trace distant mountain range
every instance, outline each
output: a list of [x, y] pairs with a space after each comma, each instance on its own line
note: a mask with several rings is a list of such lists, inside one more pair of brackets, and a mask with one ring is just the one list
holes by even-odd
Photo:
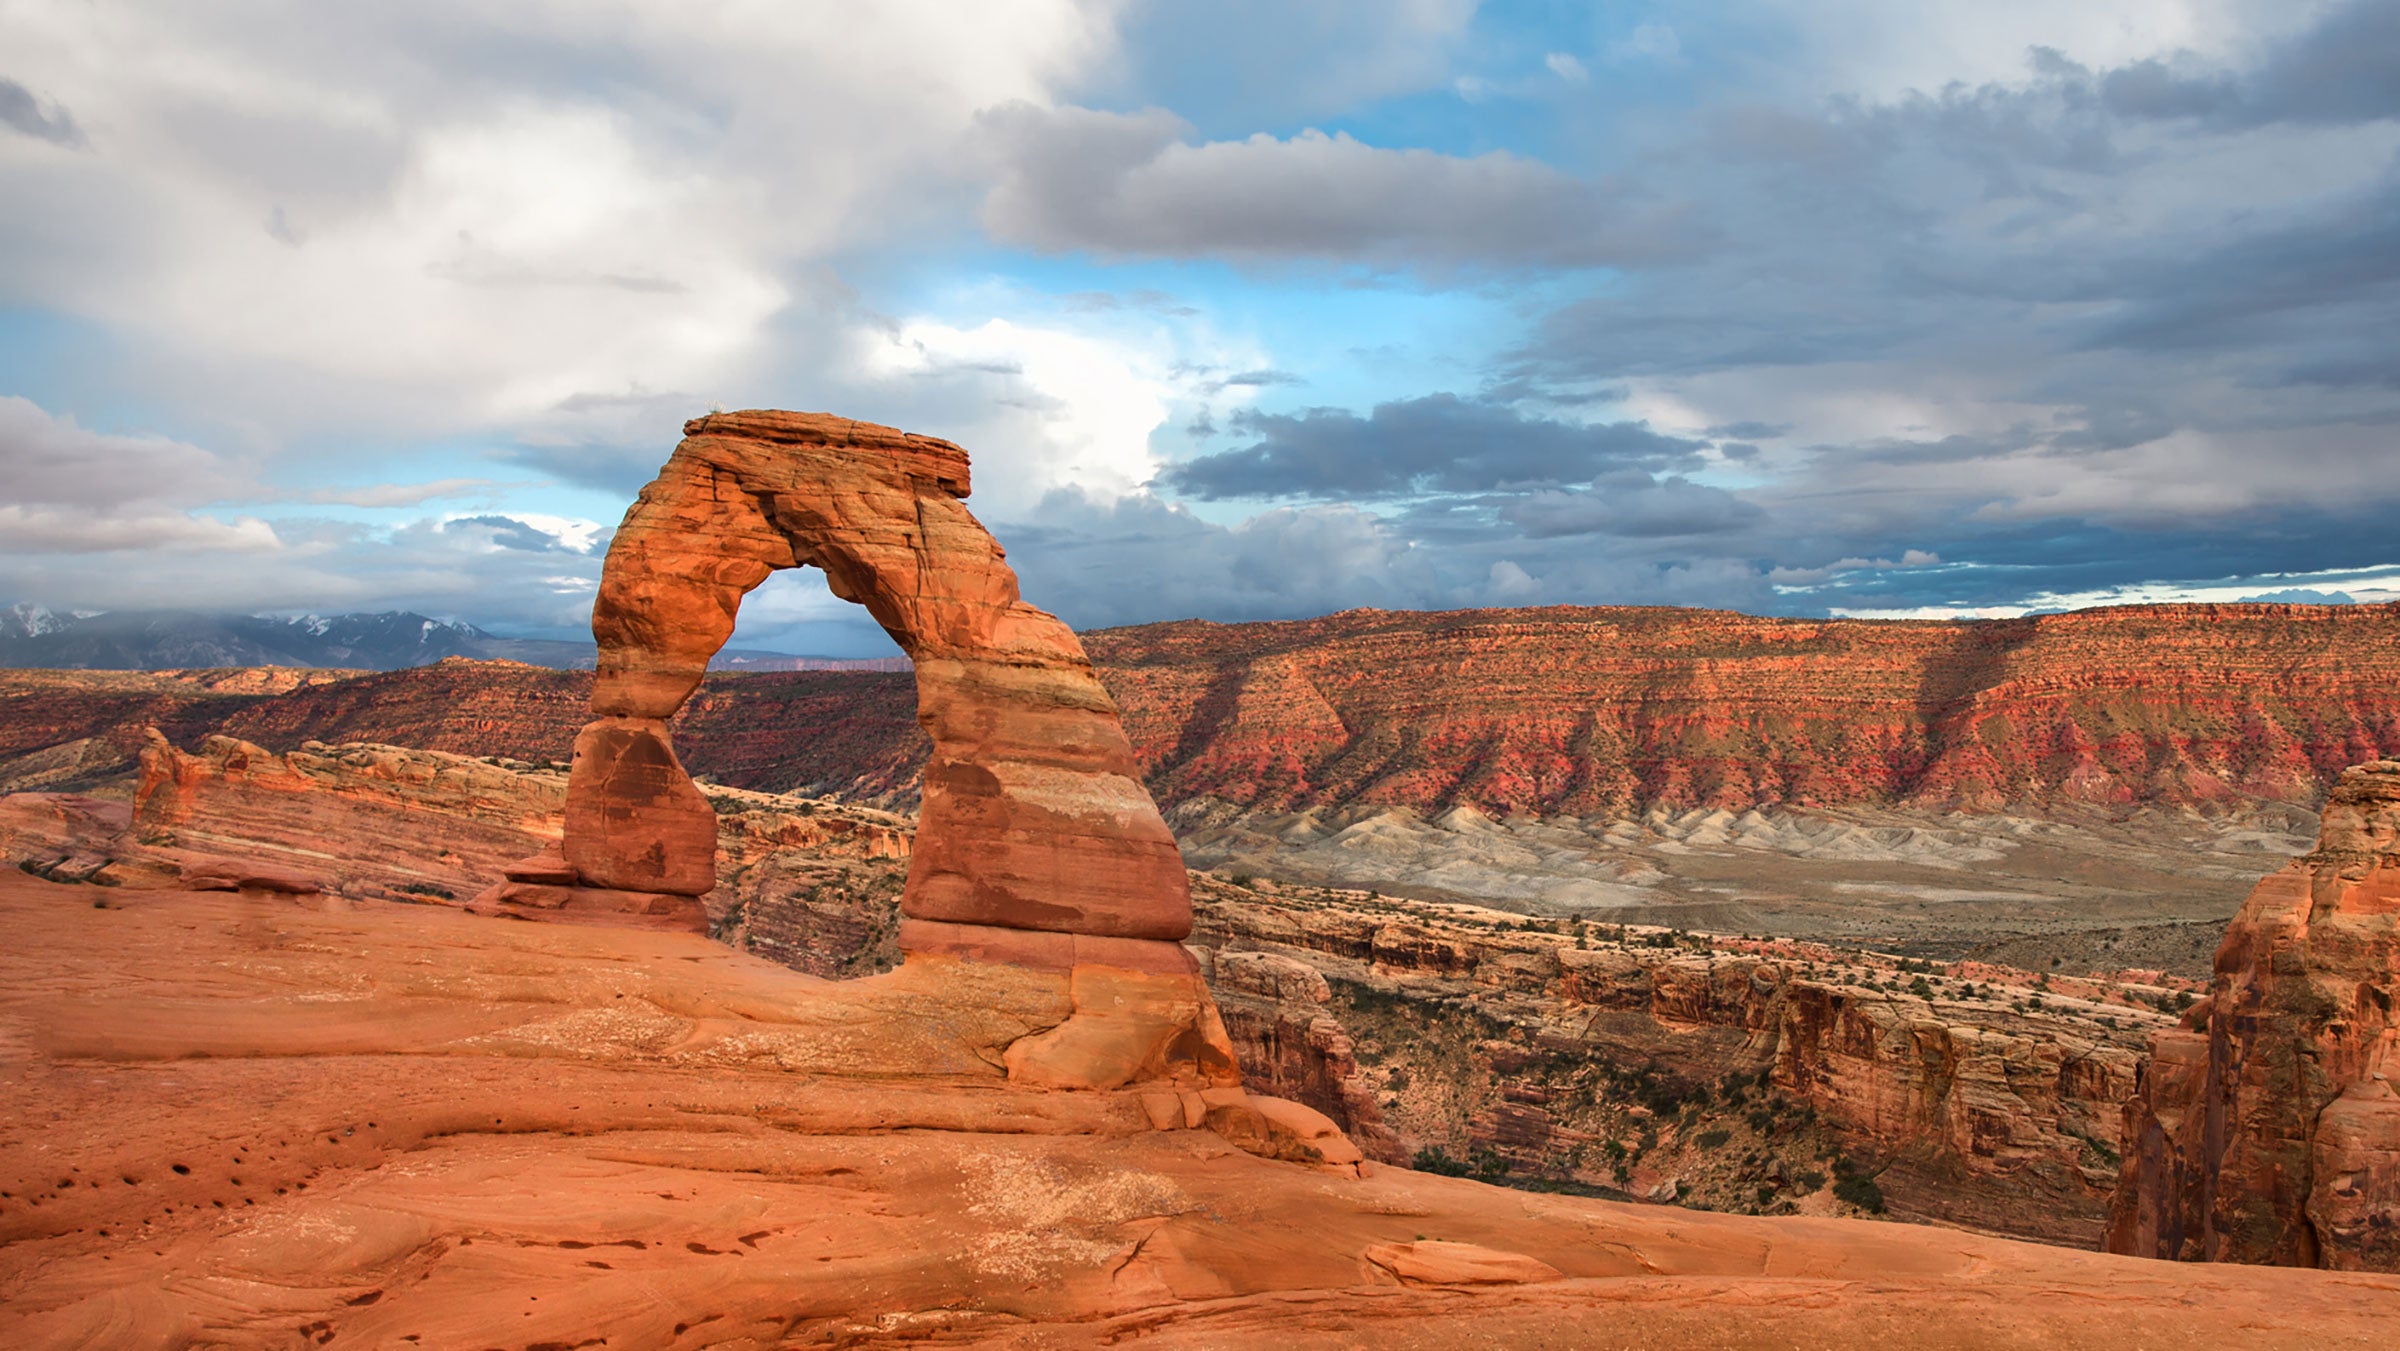
[[[444, 622], [411, 612], [282, 617], [162, 610], [91, 613], [54, 611], [37, 605], [19, 604], [0, 609], [0, 668], [140, 670], [267, 666], [388, 671], [424, 666], [451, 657], [508, 660], [565, 670], [590, 669], [596, 660], [591, 643], [502, 637], [469, 624]], [[711, 664], [715, 669], [763, 671], [824, 670], [907, 670], [906, 658], [843, 659], [728, 648]]]

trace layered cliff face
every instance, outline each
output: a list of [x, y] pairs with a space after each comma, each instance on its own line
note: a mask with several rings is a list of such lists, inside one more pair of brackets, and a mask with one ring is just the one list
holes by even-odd
[[[220, 733], [277, 750], [294, 750], [311, 741], [394, 745], [466, 756], [561, 764], [589, 709], [593, 675], [506, 662], [453, 659], [406, 671], [369, 673], [250, 668], [172, 672], [0, 671], [0, 791], [82, 790], [132, 772], [145, 726], [157, 726], [180, 746]], [[724, 784], [776, 793], [833, 794], [869, 805], [913, 807], [928, 743], [916, 722], [913, 677], [904, 672], [809, 672], [711, 675], [674, 721], [679, 755], [696, 775]]]
[[2312, 801], [2343, 766], [2400, 749], [2400, 607], [2134, 606], [2004, 621], [1928, 623], [1769, 619], [1722, 612], [1634, 608], [1491, 610], [1430, 614], [1351, 611], [1315, 620], [1235, 625], [1187, 622], [1090, 633], [1086, 642], [1120, 704], [1155, 791], [1170, 803], [1209, 797], [1255, 810], [1375, 802], [1432, 811], [1458, 804], [1542, 814], [1620, 815], [1644, 808], [1895, 802], [1977, 810], [2055, 802], [2209, 804], [2250, 796]]
[[2171, 1021], [2159, 1008], [2174, 992], [2152, 972], [2074, 981], [1972, 964], [1942, 966], [1806, 945], [1550, 922], [1302, 888], [1235, 889], [1209, 879], [1201, 888], [1196, 931], [1249, 1071], [1343, 1123], [1354, 1139], [1402, 1159], [1428, 1149], [1483, 1174], [1762, 1213], [1821, 1213], [1847, 1204], [2087, 1247], [2098, 1240], [2120, 1150], [2121, 1106], [2133, 1092], [2147, 1030]]
[[258, 703], [320, 683], [339, 683], [358, 673], [277, 668], [233, 668], [188, 671], [114, 672], [31, 670], [0, 671], [0, 791], [81, 791], [127, 775], [139, 757], [146, 727], [163, 727], [179, 740], [195, 741]]
[[2327, 804], [2318, 850], [2260, 883], [2226, 933], [2208, 996], [2176, 1030], [2158, 1034], [2137, 1096], [2126, 1108], [2128, 1151], [2107, 1237], [2112, 1251], [2171, 1258], [2400, 1272], [2400, 970], [2400, 761], [2358, 765], [2343, 775]]
[[282, 754], [227, 736], [210, 736], [187, 754], [154, 728], [146, 734], [129, 836], [117, 843], [127, 875], [172, 866], [186, 872], [230, 854], [259, 860], [325, 890], [353, 896], [459, 898], [481, 889], [480, 870], [556, 839], [564, 778], [528, 765], [371, 745], [310, 745]]
[[[1359, 611], [1290, 623], [1156, 625], [1083, 634], [1095, 670], [1117, 703], [1149, 789], [1166, 805], [1224, 803], [1250, 812], [1351, 805], [1607, 816], [1650, 809], [1863, 803], [1981, 810], [2066, 804], [2211, 806], [2260, 797], [2313, 805], [2344, 766], [2400, 751], [2400, 606], [2129, 606], [2003, 622], [1801, 621], [1657, 608], [1490, 610], [1430, 614]], [[0, 761], [147, 718], [185, 741], [212, 730], [286, 750], [306, 740], [380, 742], [537, 761], [561, 756], [589, 701], [591, 675], [460, 661], [195, 707], [188, 687], [162, 712], [153, 676], [76, 673], [83, 696], [49, 685], [12, 696], [0, 724], [31, 729], [0, 743]], [[908, 808], [928, 750], [909, 674], [800, 672], [709, 677], [671, 725], [679, 757], [696, 775], [763, 791], [801, 791]]]

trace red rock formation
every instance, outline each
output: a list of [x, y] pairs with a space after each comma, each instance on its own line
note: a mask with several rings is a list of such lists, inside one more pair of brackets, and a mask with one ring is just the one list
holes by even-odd
[[1246, 1083], [1260, 1092], [1306, 1104], [1326, 1113], [1370, 1157], [1394, 1163], [1407, 1163], [1410, 1152], [1383, 1120], [1372, 1082], [1356, 1061], [1352, 1041], [1329, 1006], [1332, 991], [1324, 977], [1304, 960], [1265, 951], [1210, 946], [1201, 948], [1206, 975], [1243, 1069]]
[[685, 913], [696, 931], [707, 923], [698, 898], [715, 883], [713, 813], [676, 758], [668, 727], [733, 631], [740, 599], [777, 569], [818, 566], [835, 593], [863, 605], [907, 653], [915, 669], [920, 719], [932, 741], [898, 937], [904, 953], [1064, 972], [1079, 1016], [1007, 1048], [1011, 1075], [1029, 1083], [1102, 1084], [1181, 1078], [1226, 1085], [1238, 1076], [1207, 991], [1179, 940], [1190, 931], [1190, 897], [1178, 847], [1141, 783], [1114, 706], [1066, 625], [1023, 602], [1001, 548], [961, 504], [969, 485], [966, 454], [948, 442], [824, 415], [750, 411], [701, 417], [627, 514], [612, 542], [592, 618], [599, 652], [590, 723], [575, 741], [563, 855], [576, 887], [512, 881], [494, 893], [499, 904], [619, 911], [627, 894], [659, 897], [645, 913]]
[[330, 677], [330, 673], [242, 670], [195, 673], [47, 671], [0, 671], [0, 791], [85, 791], [122, 775], [137, 762], [146, 727], [163, 726], [184, 741], [196, 740], [244, 709], [276, 694], [288, 693], [308, 677]]
[[2181, 1029], [2156, 1036], [2138, 1096], [2126, 1107], [2127, 1154], [2108, 1233], [2111, 1251], [2183, 1259], [2400, 1272], [2400, 967], [2400, 762], [2381, 761], [2346, 771], [2326, 806], [2318, 850], [2260, 883], [2226, 932], [2209, 996], [2187, 1014]]
[[[309, 745], [283, 754], [221, 735], [183, 753], [153, 729], [144, 750], [138, 831], [131, 804], [71, 795], [30, 793], [0, 797], [0, 857], [51, 880], [133, 886], [204, 885], [214, 878], [235, 889], [322, 890], [348, 900], [379, 898], [444, 903], [479, 896], [478, 883], [498, 871], [517, 883], [520, 901], [563, 901], [578, 877], [562, 856], [565, 778], [550, 767], [373, 745]], [[710, 931], [731, 945], [825, 976], [870, 974], [896, 964], [894, 897], [910, 852], [913, 822], [841, 803], [712, 788], [709, 826], [716, 840]], [[645, 928], [661, 917], [644, 914], [657, 895], [631, 892], [622, 899]]]
[[[2011, 621], [1909, 623], [1770, 619], [1707, 611], [1627, 608], [1348, 613], [1293, 623], [1157, 625], [1084, 634], [1098, 674], [1120, 708], [1147, 786], [1170, 807], [1206, 798], [1264, 810], [1363, 803], [1594, 815], [1658, 807], [1880, 803], [2037, 809], [2060, 803], [2214, 805], [2257, 795], [2314, 805], [2345, 765], [2400, 751], [2400, 606], [2130, 606]], [[142, 721], [156, 722], [184, 745], [213, 730], [284, 750], [308, 741], [367, 741], [538, 761], [558, 754], [587, 716], [591, 676], [497, 663], [458, 662], [240, 698], [134, 673], [31, 673], [0, 680], [0, 787], [16, 765], [72, 789], [130, 760]], [[670, 725], [678, 757], [694, 774], [761, 791], [825, 793], [906, 809], [927, 750], [908, 675], [778, 673], [710, 676]]]
[[593, 617], [600, 655], [591, 706], [600, 719], [579, 736], [571, 778], [566, 860], [593, 886], [697, 895], [713, 881], [708, 809], [675, 759], [665, 723], [699, 687], [709, 661], [731, 636], [740, 598], [778, 568], [819, 566], [835, 592], [863, 604], [915, 663], [920, 719], [933, 739], [915, 855], [903, 903], [910, 949], [1007, 948], [1071, 965], [1073, 942], [996, 938], [988, 930], [1173, 942], [1189, 932], [1189, 895], [1176, 845], [1140, 784], [1114, 708], [1068, 628], [1022, 601], [1001, 549], [958, 501], [968, 492], [967, 456], [950, 443], [822, 415], [751, 412], [697, 418], [657, 480], [643, 492], [613, 539]]
[[[916, 720], [914, 678], [907, 673], [712, 673], [669, 724], [678, 757], [694, 775], [757, 791], [839, 796], [876, 805], [912, 808], [929, 743]], [[453, 658], [433, 665], [296, 690], [284, 697], [241, 705], [206, 728], [281, 749], [309, 740], [398, 744], [468, 755], [496, 755], [538, 763], [559, 756], [590, 716], [591, 673]]]
[[1270, 811], [1358, 803], [1597, 815], [1666, 808], [1899, 802], [1974, 810], [2062, 802], [2212, 804], [2254, 795], [2311, 803], [2345, 764], [2400, 750], [2400, 606], [2129, 606], [2005, 621], [1899, 622], [1770, 619], [1713, 611], [1618, 607], [1404, 613], [1358, 610], [1311, 620], [1237, 625], [1185, 622], [1087, 633], [1086, 644], [1119, 703], [1154, 793], [1172, 805], [1205, 797]]
[[343, 896], [444, 900], [472, 895], [488, 868], [557, 840], [564, 785], [558, 775], [528, 772], [532, 768], [383, 746], [310, 746], [281, 754], [227, 736], [209, 737], [188, 754], [150, 728], [141, 757], [141, 776], [127, 838], [92, 842], [118, 857], [113, 871], [137, 886], [164, 878], [236, 875], [245, 866], [263, 879], [274, 872]]

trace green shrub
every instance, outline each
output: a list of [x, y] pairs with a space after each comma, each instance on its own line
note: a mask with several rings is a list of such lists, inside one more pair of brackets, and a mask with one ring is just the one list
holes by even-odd
[[1452, 1157], [1441, 1146], [1431, 1146], [1418, 1150], [1412, 1160], [1412, 1166], [1416, 1171], [1446, 1176], [1468, 1177], [1472, 1171], [1469, 1165]]
[[1696, 1138], [1696, 1142], [1702, 1149], [1715, 1149], [1727, 1143], [1731, 1137], [1731, 1131], [1723, 1129], [1712, 1129], [1701, 1134]]
[[1834, 1195], [1839, 1200], [1873, 1214], [1886, 1214], [1886, 1203], [1879, 1186], [1869, 1177], [1858, 1175], [1839, 1179], [1834, 1186]]

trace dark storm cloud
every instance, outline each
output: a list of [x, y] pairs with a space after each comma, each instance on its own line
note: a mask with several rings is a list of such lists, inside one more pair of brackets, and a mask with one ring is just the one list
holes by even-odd
[[1939, 567], [1846, 570], [1807, 590], [1805, 603], [1855, 608], [1951, 605], [1966, 607], [2013, 604], [2041, 594], [2080, 595], [2133, 587], [2147, 581], [2211, 582], [2284, 573], [2307, 573], [2380, 568], [2394, 560], [2368, 513], [2292, 509], [2223, 527], [2138, 530], [2056, 518], [2010, 525], [1957, 520], [1944, 544]]
[[1368, 146], [1343, 133], [1302, 132], [1285, 140], [1262, 134], [1236, 141], [1190, 143], [1190, 126], [1159, 108], [1129, 114], [1016, 105], [985, 114], [982, 128], [997, 180], [982, 209], [985, 228], [1005, 242], [1051, 252], [1087, 250], [1107, 255], [1228, 258], [1252, 261], [1331, 259], [1345, 264], [1442, 269], [1465, 267], [1585, 267], [1653, 261], [1688, 254], [1699, 241], [1700, 230], [1682, 211], [1621, 186], [1574, 177], [1535, 160], [1496, 151], [1470, 157]]
[[1200, 499], [1297, 497], [1366, 498], [1425, 492], [1464, 493], [1514, 486], [1575, 484], [1614, 470], [1670, 468], [1694, 464], [1703, 443], [1658, 434], [1641, 422], [1583, 425], [1529, 416], [1504, 405], [1445, 394], [1377, 405], [1365, 418], [1341, 408], [1314, 408], [1293, 415], [1245, 411], [1234, 418], [1236, 430], [1255, 438], [1250, 444], [1174, 465], [1160, 477], [1164, 486]]
[[1506, 503], [1499, 510], [1500, 518], [1521, 528], [1532, 539], [1595, 534], [1640, 538], [1659, 538], [1718, 534], [1750, 528], [1765, 515], [1760, 507], [1725, 490], [1674, 476], [1660, 481], [1637, 471], [1579, 491], [1541, 491]]
[[2200, 120], [2233, 128], [2284, 122], [2339, 124], [2400, 118], [2400, 7], [2387, 0], [2353, 0], [2298, 37], [2270, 48], [2256, 68], [2246, 73], [2188, 69], [2189, 63], [2152, 59], [2107, 72], [2098, 85], [2110, 109], [2129, 117]]
[[2374, 350], [2400, 306], [2400, 175], [2388, 174], [2365, 192], [2328, 203], [2308, 218], [2211, 243], [2200, 252], [2166, 261], [2129, 265], [2117, 294], [2120, 310], [2087, 337], [2084, 344], [2152, 350], [2265, 348], [2290, 353], [2332, 346], [2338, 351]]
[[0, 77], [0, 121], [42, 142], [78, 149], [84, 142], [84, 130], [74, 124], [74, 118], [56, 103], [44, 107], [41, 98], [34, 98], [34, 91], [6, 77]]
[[1469, 603], [1470, 592], [1454, 584], [1431, 552], [1416, 547], [1395, 525], [1353, 507], [1323, 506], [1271, 510], [1229, 527], [1201, 520], [1185, 510], [1145, 494], [1108, 503], [1063, 490], [1047, 496], [1030, 522], [994, 524], [1031, 595], [1079, 628], [1194, 616], [1230, 621], [1299, 617], [1352, 607], [1433, 608]]
[[1748, 420], [1716, 425], [1706, 428], [1704, 434], [1712, 438], [1733, 438], [1744, 441], [1753, 441], [1779, 438], [1794, 429], [1788, 424], [1774, 424], [1753, 420]]
[[66, 109], [53, 105], [46, 108], [29, 89], [13, 80], [0, 77], [0, 122], [23, 134], [64, 146], [79, 147], [85, 143], [83, 135]]

